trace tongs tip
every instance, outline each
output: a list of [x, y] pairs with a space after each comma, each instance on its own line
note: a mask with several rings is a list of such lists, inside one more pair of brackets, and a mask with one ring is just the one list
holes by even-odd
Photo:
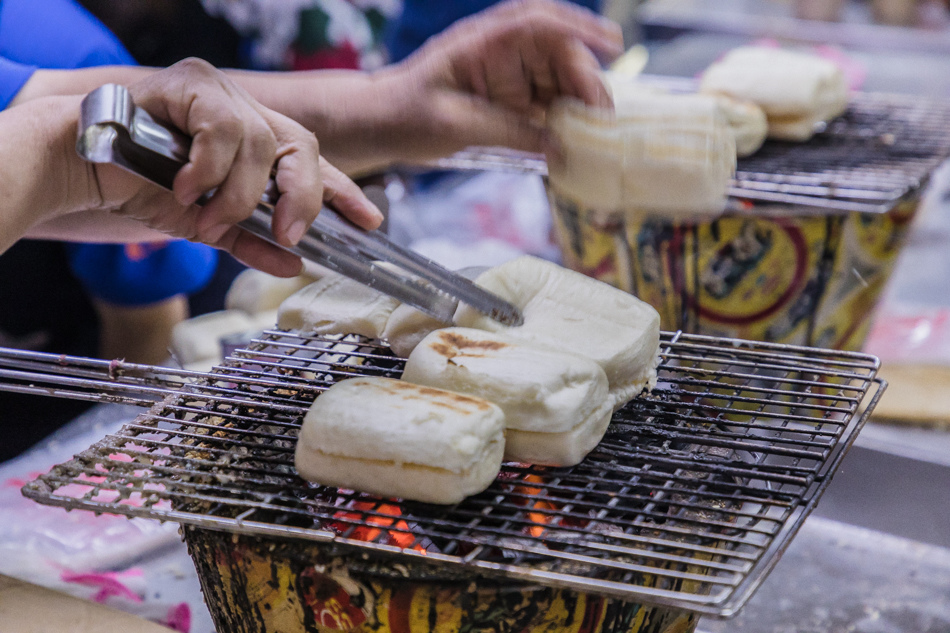
[[524, 317], [520, 310], [510, 305], [509, 307], [492, 309], [488, 314], [490, 318], [504, 325], [511, 327], [518, 327], [524, 324]]

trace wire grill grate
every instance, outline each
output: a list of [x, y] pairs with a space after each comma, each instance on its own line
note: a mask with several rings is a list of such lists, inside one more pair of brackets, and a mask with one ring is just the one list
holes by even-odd
[[314, 486], [299, 479], [293, 465], [295, 439], [303, 414], [320, 392], [338, 380], [357, 375], [400, 376], [404, 362], [378, 343], [355, 337], [317, 337], [272, 330], [232, 356], [197, 384], [187, 384], [118, 431], [23, 488], [24, 494], [45, 504], [168, 520], [218, 530], [334, 543], [383, 556], [415, 557], [455, 574], [492, 574], [720, 615], [730, 615], [748, 598], [817, 501], [831, 474], [868, 415], [858, 409], [873, 384], [880, 395], [876, 358], [859, 354], [677, 334], [663, 334], [658, 387], [618, 410], [603, 441], [582, 464], [571, 468], [545, 468], [509, 463], [490, 489], [451, 508], [384, 499], [349, 491]]
[[[855, 93], [845, 114], [830, 122], [807, 143], [768, 141], [752, 156], [740, 159], [728, 192], [734, 201], [729, 210], [742, 210], [737, 198], [764, 204], [782, 204], [842, 212], [887, 212], [901, 199], [925, 185], [931, 174], [950, 153], [950, 102], [900, 95], [873, 93]], [[543, 156], [507, 150], [473, 148], [434, 162], [434, 166], [445, 169], [508, 171], [546, 175], [547, 169]]]

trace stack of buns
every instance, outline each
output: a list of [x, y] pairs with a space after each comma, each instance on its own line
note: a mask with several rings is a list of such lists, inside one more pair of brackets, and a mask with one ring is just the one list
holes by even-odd
[[767, 114], [769, 138], [794, 141], [805, 141], [812, 137], [819, 125], [843, 113], [848, 103], [847, 85], [842, 71], [832, 62], [812, 54], [773, 47], [745, 46], [734, 49], [709, 67], [702, 76], [700, 91], [704, 93], [719, 94], [756, 103]]
[[765, 141], [768, 130], [766, 115], [758, 105], [750, 101], [737, 99], [719, 93], [703, 94], [692, 92], [672, 92], [660, 84], [647, 82], [615, 72], [609, 71], [603, 74], [604, 83], [611, 95], [616, 115], [621, 118], [635, 117], [639, 115], [658, 116], [650, 113], [679, 112], [686, 118], [691, 111], [695, 115], [709, 116], [705, 114], [717, 109], [732, 135], [738, 157], [748, 156], [756, 152]]
[[278, 309], [277, 326], [283, 329], [300, 330], [315, 334], [357, 334], [371, 338], [380, 338], [390, 316], [399, 304], [399, 301], [365, 285], [336, 273], [330, 273], [319, 280], [300, 289], [285, 300]]
[[459, 307], [455, 320], [458, 325], [502, 333], [523, 342], [589, 358], [602, 367], [608, 380], [610, 401], [616, 410], [644, 389], [652, 387], [656, 379], [655, 365], [659, 343], [660, 319], [656, 309], [631, 294], [577, 272], [533, 256], [522, 256], [485, 272], [476, 278], [477, 284], [514, 304], [524, 314], [524, 325], [517, 327], [506, 326], [464, 304]]
[[[305, 419], [295, 457], [298, 473], [316, 483], [435, 503], [453, 503], [488, 486], [499, 471], [502, 453], [509, 460], [556, 466], [578, 464], [602, 439], [613, 412], [655, 381], [659, 341], [659, 317], [654, 309], [629, 294], [604, 283], [537, 258], [525, 256], [479, 274], [475, 282], [520, 307], [525, 323], [517, 327], [506, 327], [462, 305], [454, 320], [463, 327], [426, 327], [419, 343], [406, 346], [408, 357], [402, 380], [361, 378], [339, 382], [318, 397]], [[376, 306], [375, 302], [360, 301], [353, 306]], [[472, 431], [477, 424], [485, 427], [483, 434]], [[480, 455], [478, 468], [469, 458]], [[439, 436], [437, 447], [432, 446], [434, 434]], [[306, 296], [329, 296], [320, 291]]]
[[498, 475], [504, 450], [504, 415], [499, 407], [485, 400], [383, 377], [360, 377], [338, 382], [318, 397], [306, 415], [298, 439], [295, 463], [301, 477], [321, 484], [438, 504], [451, 504], [484, 490]]
[[617, 99], [620, 109], [597, 109], [569, 99], [557, 101], [548, 112], [547, 124], [557, 140], [561, 157], [549, 163], [549, 183], [554, 195], [582, 209], [590, 209], [602, 213], [660, 213], [666, 216], [704, 216], [719, 214], [726, 204], [728, 187], [736, 167], [735, 138], [719, 106], [713, 99], [645, 92]]
[[254, 269], [247, 269], [235, 277], [224, 299], [225, 309], [196, 316], [177, 323], [172, 330], [171, 350], [175, 360], [184, 368], [197, 371], [207, 371], [224, 360], [225, 339], [246, 334], [248, 338], [264, 330], [273, 327], [277, 318], [278, 307], [294, 292], [314, 282], [317, 270], [291, 278], [279, 278]]
[[565, 466], [579, 463], [602, 438], [613, 412], [612, 404], [608, 397], [608, 381], [603, 369], [595, 362], [587, 358], [525, 343], [498, 333], [468, 328], [454, 327], [434, 331], [417, 346], [408, 359], [402, 379], [413, 383], [454, 391], [493, 402], [503, 410], [506, 430], [505, 456], [508, 460], [546, 465]]

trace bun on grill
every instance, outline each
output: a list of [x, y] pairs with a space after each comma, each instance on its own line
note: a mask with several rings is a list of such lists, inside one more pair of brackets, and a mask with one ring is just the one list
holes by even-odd
[[734, 49], [709, 67], [703, 75], [700, 86], [700, 92], [724, 94], [737, 99], [752, 101], [760, 106], [768, 118], [769, 138], [804, 142], [812, 137], [818, 124], [836, 117], [845, 111], [848, 101], [848, 89], [843, 73], [835, 64], [830, 61], [808, 53], [769, 47], [744, 46]]
[[295, 465], [301, 477], [315, 483], [437, 504], [453, 504], [488, 487], [499, 473], [504, 447], [504, 415], [497, 405], [482, 399], [393, 379], [378, 377], [359, 377], [338, 382], [317, 398], [306, 415], [300, 432], [295, 455]]
[[280, 278], [252, 268], [248, 268], [236, 276], [226, 294], [224, 300], [225, 308], [231, 310], [240, 310], [252, 315], [268, 312], [276, 311], [285, 299], [302, 288], [314, 282], [314, 278], [308, 275], [300, 275], [290, 278]]
[[549, 185], [557, 196], [570, 200], [581, 207], [604, 213], [657, 213], [673, 217], [719, 215], [725, 207], [730, 179], [734, 174], [736, 162], [735, 139], [715, 100], [693, 96], [639, 93], [619, 97], [617, 110], [591, 108], [573, 99], [559, 99], [549, 110], [546, 122], [560, 144], [562, 159], [549, 164]]
[[554, 466], [569, 466], [580, 462], [602, 439], [613, 412], [606, 375], [599, 365], [590, 359], [530, 344], [493, 332], [455, 327], [433, 331], [410, 353], [403, 376], [406, 381], [483, 398], [498, 405], [505, 414], [506, 436], [505, 459]]
[[710, 95], [715, 99], [729, 126], [734, 136], [737, 156], [742, 157], [750, 156], [761, 148], [768, 135], [768, 120], [763, 110], [756, 103], [746, 100], [739, 100], [723, 94]]
[[273, 326], [276, 315], [273, 311], [250, 315], [240, 310], [222, 310], [204, 314], [181, 321], [172, 328], [171, 339], [171, 349], [176, 360], [186, 369], [197, 371], [208, 371], [223, 360], [222, 339], [232, 335], [256, 333]]
[[524, 324], [517, 327], [505, 326], [463, 304], [456, 313], [456, 323], [461, 326], [497, 332], [518, 341], [588, 358], [600, 365], [607, 377], [611, 404], [615, 410], [655, 382], [659, 343], [660, 317], [654, 308], [630, 294], [600, 281], [533, 256], [522, 256], [485, 272], [476, 279], [477, 284], [509, 301], [523, 311]]
[[[392, 311], [381, 335], [396, 355], [404, 358], [408, 356], [419, 343], [424, 338], [431, 332], [449, 325], [406, 304], [400, 304]], [[475, 266], [459, 269], [456, 273], [466, 278], [472, 280], [488, 268], [481, 266]]]
[[367, 286], [336, 273], [332, 273], [294, 293], [280, 304], [277, 326], [284, 329], [293, 329], [316, 334], [358, 334], [371, 338], [379, 338], [392, 312], [400, 304], [397, 300]]

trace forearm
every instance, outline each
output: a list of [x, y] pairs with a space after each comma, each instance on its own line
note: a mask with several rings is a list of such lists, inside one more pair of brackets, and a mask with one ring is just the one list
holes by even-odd
[[[373, 73], [350, 71], [258, 72], [226, 69], [227, 74], [262, 104], [295, 120], [314, 133], [320, 143], [321, 151], [330, 162], [347, 173], [368, 173], [401, 158], [405, 130], [400, 124], [400, 117], [407, 115], [406, 100], [388, 71]], [[57, 95], [83, 95], [106, 83], [132, 84], [158, 69], [145, 67], [105, 66], [72, 70], [37, 70], [10, 105], [16, 105], [39, 98]]]
[[29, 233], [33, 227], [80, 209], [94, 207], [100, 199], [93, 168], [79, 159], [75, 150], [76, 130], [80, 99], [76, 97], [53, 97], [34, 102], [28, 108], [14, 107], [0, 113], [0, 156], [8, 157], [0, 163], [0, 252], [5, 251], [18, 239]]
[[53, 96], [76, 95], [84, 95], [104, 84], [112, 83], [130, 85], [154, 72], [154, 68], [127, 66], [101, 66], [71, 70], [51, 70], [41, 69], [36, 71], [16, 95], [10, 104], [11, 107], [36, 99]]
[[104, 209], [92, 209], [61, 215], [31, 227], [25, 236], [30, 238], [91, 243], [123, 243], [158, 242], [172, 239], [171, 237], [148, 227], [141, 222]]
[[321, 153], [334, 165], [348, 174], [361, 175], [383, 168], [395, 161], [403, 159], [407, 129], [404, 122], [408, 113], [407, 95], [400, 89], [391, 69], [371, 73], [359, 71], [329, 70], [277, 73], [267, 73], [244, 71], [228, 71], [229, 76], [247, 90], [264, 105], [288, 116], [314, 132], [320, 144]]

